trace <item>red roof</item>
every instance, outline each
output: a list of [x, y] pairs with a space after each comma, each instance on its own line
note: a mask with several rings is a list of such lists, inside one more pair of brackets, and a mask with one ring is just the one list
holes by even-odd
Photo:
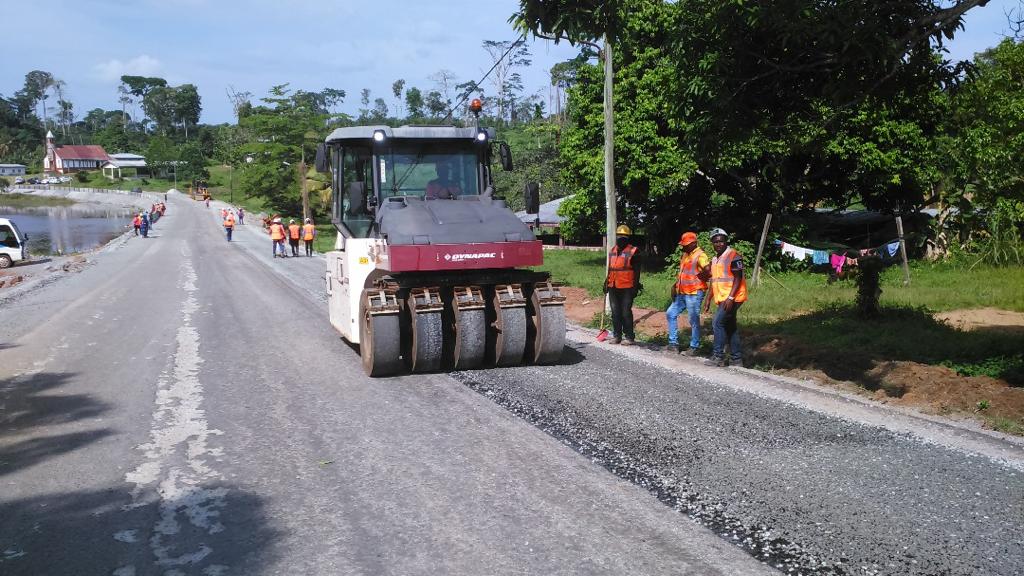
[[66, 145], [55, 148], [55, 154], [63, 160], [85, 160], [110, 161], [110, 158], [101, 145]]

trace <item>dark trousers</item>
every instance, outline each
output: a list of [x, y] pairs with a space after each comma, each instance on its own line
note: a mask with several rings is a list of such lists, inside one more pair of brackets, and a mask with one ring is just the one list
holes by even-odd
[[742, 358], [742, 351], [737, 322], [737, 313], [742, 303], [735, 303], [731, 311], [727, 312], [722, 304], [719, 304], [712, 321], [712, 326], [714, 335], [713, 348], [713, 357], [718, 358], [724, 358], [726, 346], [728, 346], [732, 360], [739, 362]]
[[304, 240], [306, 256], [311, 257], [313, 253], [313, 240]]
[[298, 250], [299, 246], [299, 239], [289, 239], [289, 242], [291, 249], [292, 256], [298, 256], [299, 254]]
[[611, 312], [611, 317], [613, 333], [616, 338], [624, 337], [630, 340], [635, 340], [634, 323], [632, 308], [632, 304], [636, 294], [636, 290], [632, 288], [624, 289], [610, 288], [608, 293]]

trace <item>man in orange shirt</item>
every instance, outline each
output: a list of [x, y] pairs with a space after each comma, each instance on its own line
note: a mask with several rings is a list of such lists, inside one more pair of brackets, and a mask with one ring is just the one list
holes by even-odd
[[302, 230], [302, 240], [304, 240], [306, 256], [311, 257], [313, 253], [313, 242], [316, 235], [315, 225], [312, 222], [310, 218], [306, 218]]
[[300, 225], [293, 219], [289, 220], [288, 233], [288, 237], [292, 255], [294, 258], [299, 256], [298, 248], [302, 230]]
[[[700, 312], [707, 286], [706, 280], [710, 275], [710, 259], [698, 245], [696, 233], [688, 231], [682, 235], [679, 243], [682, 247], [684, 252], [681, 259], [677, 280], [672, 287], [672, 303], [666, 312], [668, 328], [668, 344], [665, 351], [682, 353], [691, 356], [695, 355], [701, 341], [700, 322]], [[687, 311], [691, 332], [689, 345], [685, 347], [679, 344], [677, 319], [683, 311]]]
[[286, 257], [284, 242], [287, 234], [280, 218], [275, 217], [271, 221], [268, 228], [269, 233], [273, 244], [272, 245], [273, 256], [276, 258], [278, 255], [278, 249], [280, 249], [280, 257]]

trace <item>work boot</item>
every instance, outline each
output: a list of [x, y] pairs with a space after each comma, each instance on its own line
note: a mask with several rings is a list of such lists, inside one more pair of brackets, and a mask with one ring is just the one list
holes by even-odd
[[724, 367], [726, 366], [725, 359], [721, 357], [716, 357], [712, 356], [704, 361], [703, 364], [707, 366]]
[[744, 363], [741, 357], [737, 359], [732, 359], [729, 361], [729, 365], [733, 367], [738, 367], [742, 368], [744, 367]]
[[662, 351], [667, 354], [674, 354], [680, 352], [680, 348], [678, 344], [674, 343], [670, 343], [662, 347]]
[[680, 354], [690, 357], [694, 357], [698, 355], [698, 349], [694, 348], [690, 348], [688, 347], [684, 348], [680, 347]]
[[622, 344], [622, 338], [621, 336], [617, 336], [613, 338], [612, 343], [617, 345]]
[[626, 338], [620, 343], [624, 346], [631, 346], [635, 344], [634, 340], [630, 338]]

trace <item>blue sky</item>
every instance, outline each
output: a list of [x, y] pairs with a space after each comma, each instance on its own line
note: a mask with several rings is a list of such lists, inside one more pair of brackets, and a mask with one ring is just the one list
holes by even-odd
[[[191, 82], [199, 88], [203, 105], [202, 122], [215, 123], [233, 121], [227, 88], [263, 96], [272, 85], [287, 83], [294, 89], [317, 90], [327, 87], [345, 89], [348, 95], [342, 109], [353, 113], [359, 106], [359, 91], [365, 87], [394, 107], [391, 85], [397, 78], [425, 90], [434, 88], [430, 76], [443, 68], [452, 71], [459, 81], [477, 80], [493, 62], [481, 46], [484, 39], [511, 40], [516, 36], [506, 19], [518, 8], [518, 0], [377, 0], [133, 0], [49, 0], [42, 2], [11, 0], [7, 12], [11, 18], [0, 41], [0, 94], [11, 95], [22, 86], [25, 72], [35, 69], [47, 70], [67, 82], [68, 95], [79, 117], [92, 108], [119, 109], [116, 90], [121, 74], [161, 76], [174, 85]], [[965, 59], [997, 43], [1007, 31], [1005, 12], [1020, 5], [1020, 0], [992, 0], [988, 6], [968, 12], [966, 28], [950, 46], [952, 59]], [[523, 74], [527, 90], [548, 99], [547, 72], [552, 64], [573, 57], [577, 51], [568, 45], [535, 40], [530, 46], [535, 64]]]

